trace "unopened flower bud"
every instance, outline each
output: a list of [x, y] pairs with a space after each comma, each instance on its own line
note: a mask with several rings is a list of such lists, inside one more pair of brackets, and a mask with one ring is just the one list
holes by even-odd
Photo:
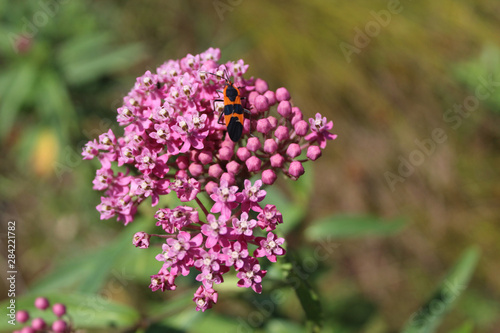
[[226, 166], [227, 171], [231, 174], [234, 175], [235, 175], [239, 172], [240, 168], [240, 164], [237, 162], [233, 160], [234, 161], [229, 162]]
[[261, 143], [258, 137], [250, 137], [247, 142], [246, 148], [247, 147], [249, 151], [254, 152], [260, 149], [261, 147]]
[[299, 144], [295, 143], [291, 143], [288, 147], [286, 153], [289, 157], [294, 158], [300, 155], [301, 153], [301, 149]]
[[275, 154], [270, 158], [270, 162], [272, 167], [281, 168], [283, 165], [285, 161], [284, 157], [283, 156], [279, 154]]
[[289, 139], [289, 132], [287, 127], [285, 126], [278, 126], [278, 127], [274, 133], [276, 138], [278, 138], [278, 140], [284, 141], [288, 139]]
[[212, 162], [213, 158], [212, 152], [208, 151], [201, 151], [198, 156], [198, 161], [204, 165], [208, 164]]
[[219, 185], [213, 181], [209, 181], [205, 186], [205, 189], [206, 191], [209, 195], [213, 193], [214, 192], [214, 188], [217, 188]]
[[239, 147], [236, 154], [238, 158], [242, 161], [246, 161], [251, 155], [250, 151], [245, 147]]
[[235, 179], [234, 175], [227, 172], [225, 173], [223, 173], [220, 178], [221, 182], [223, 180], [227, 181], [227, 182], [229, 185], [233, 185], [235, 183]]
[[198, 163], [191, 163], [189, 167], [189, 171], [193, 177], [197, 177], [203, 174], [204, 170], [202, 165]]
[[218, 164], [214, 164], [209, 167], [208, 172], [209, 176], [213, 177], [218, 179], [222, 174], [224, 172], [220, 165]]
[[287, 89], [283, 87], [276, 89], [276, 99], [281, 102], [286, 100], [286, 101], [290, 100], [290, 95]]
[[38, 309], [43, 310], [47, 309], [49, 306], [49, 302], [47, 298], [43, 297], [39, 297], [35, 299], [35, 303], [34, 304]]
[[271, 128], [274, 129], [277, 127], [278, 122], [276, 118], [272, 116], [270, 116], [267, 118], [270, 124], [271, 124]]
[[231, 160], [232, 157], [234, 152], [233, 149], [232, 149], [228, 147], [221, 147], [223, 148], [219, 149], [219, 156], [220, 160], [227, 161]]
[[267, 153], [271, 154], [275, 153], [278, 147], [277, 143], [276, 143], [275, 139], [267, 139], [264, 143], [264, 151]]
[[297, 161], [294, 161], [290, 163], [289, 172], [290, 175], [296, 178], [297, 178], [304, 174], [304, 169], [301, 162]]
[[272, 106], [276, 104], [277, 100], [274, 92], [270, 90], [269, 90], [264, 93], [264, 96], [267, 98], [269, 106]]
[[276, 173], [271, 169], [267, 169], [269, 170], [264, 170], [262, 173], [262, 181], [264, 184], [271, 185], [276, 181], [277, 177]]
[[189, 159], [187, 156], [183, 155], [181, 156], [180, 156], [176, 159], [176, 163], [179, 169], [184, 170], [188, 168], [189, 166]]
[[52, 326], [52, 330], [57, 333], [62, 333], [66, 331], [67, 327], [67, 325], [65, 321], [60, 319], [54, 322]]
[[268, 90], [268, 86], [267, 82], [259, 78], [258, 78], [255, 83], [255, 89], [259, 94], [263, 94]]
[[278, 104], [277, 111], [282, 117], [288, 118], [292, 113], [292, 107], [290, 102], [288, 101], [282, 101]]
[[254, 156], [251, 156], [250, 158], [245, 161], [248, 171], [252, 172], [256, 172], [260, 170], [262, 161], [258, 157]]
[[321, 157], [322, 153], [322, 152], [319, 146], [311, 145], [313, 146], [309, 146], [307, 152], [306, 157], [313, 161], [314, 161], [320, 157]]
[[299, 120], [294, 124], [294, 128], [295, 132], [297, 135], [302, 137], [306, 135], [308, 130], [309, 130], [309, 124], [304, 120]]
[[262, 118], [257, 121], [257, 123], [256, 130], [261, 133], [266, 134], [272, 129], [272, 126], [268, 119], [264, 118]]
[[32, 320], [31, 325], [32, 328], [37, 331], [41, 331], [41, 330], [45, 329], [46, 325], [45, 321], [41, 318], [36, 318]]
[[255, 109], [259, 112], [263, 112], [269, 110], [269, 105], [268, 101], [266, 97], [262, 95], [260, 95], [256, 97], [254, 103]]
[[257, 91], [253, 91], [249, 93], [248, 98], [248, 102], [253, 105], [255, 104], [255, 98], [260, 95], [259, 94]]
[[66, 314], [66, 309], [65, 305], [60, 303], [55, 303], [52, 309], [54, 314], [58, 317], [60, 317]]

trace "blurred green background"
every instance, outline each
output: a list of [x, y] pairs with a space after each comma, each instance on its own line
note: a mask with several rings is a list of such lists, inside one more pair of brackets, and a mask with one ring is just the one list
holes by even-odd
[[[203, 1], [46, 1], [0, 2], [0, 208], [2, 247], [6, 248], [6, 224], [9, 219], [17, 220], [17, 296], [26, 295], [25, 304], [30, 304], [30, 297], [42, 294], [67, 302], [76, 317], [85, 317], [85, 308], [92, 312], [80, 322], [91, 331], [165, 332], [197, 332], [213, 326], [220, 332], [301, 332], [314, 326], [314, 317], [300, 306], [308, 296], [279, 285], [286, 263], [271, 271], [262, 297], [230, 286], [236, 281], [228, 281], [219, 289], [219, 304], [205, 314], [195, 313], [192, 301], [193, 281], [181, 282], [178, 291], [154, 295], [147, 287], [149, 276], [159, 270], [152, 253], [132, 248], [132, 233], [149, 228], [154, 210], [143, 206], [143, 219], [125, 227], [113, 221], [100, 221], [96, 208], [100, 194], [91, 189], [96, 165], [80, 158], [82, 144], [115, 126], [116, 109], [138, 76], [169, 59], [176, 59], [214, 47], [221, 48], [222, 61], [243, 59], [251, 66], [247, 74], [267, 80], [272, 90], [285, 85], [291, 93], [294, 103], [310, 118], [318, 111], [333, 121], [339, 138], [328, 146], [320, 160], [308, 169], [309, 178], [299, 184], [281, 184], [282, 191], [273, 191], [269, 202], [279, 202], [286, 218], [283, 228], [290, 251], [305, 268], [319, 248], [332, 250], [308, 270], [305, 279], [320, 297], [324, 332], [399, 332], [422, 305], [442, 322], [435, 332], [498, 332], [500, 307], [499, 221], [500, 215], [500, 44], [498, 40], [500, 3], [492, 0], [464, 1], [366, 1], [261, 1], [227, 0]], [[454, 305], [440, 309], [439, 287], [456, 278], [461, 284]], [[441, 129], [447, 139], [434, 145], [429, 155], [414, 141], [429, 142], [435, 129]], [[480, 251], [480, 257], [467, 291], [462, 292]], [[490, 96], [476, 99], [478, 87], [488, 87]], [[274, 290], [281, 290], [285, 301], [272, 302]], [[414, 161], [411, 172], [401, 167], [401, 160]], [[0, 296], [6, 299], [7, 284], [0, 285]], [[2, 266], [6, 267], [7, 254], [2, 248]], [[270, 314], [265, 305], [275, 304]]]

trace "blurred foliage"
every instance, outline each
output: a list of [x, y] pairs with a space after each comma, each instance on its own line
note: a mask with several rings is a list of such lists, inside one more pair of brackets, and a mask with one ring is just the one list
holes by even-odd
[[485, 80], [496, 83], [491, 88], [491, 95], [484, 101], [494, 113], [500, 113], [500, 89], [497, 88], [500, 86], [500, 47], [491, 44], [487, 44], [482, 50], [478, 58], [456, 65], [454, 72], [458, 79], [462, 82], [475, 94], [479, 79], [483, 78]]
[[[99, 293], [109, 304], [110, 319], [128, 312], [131, 319], [122, 323], [132, 332], [198, 332], [209, 326], [224, 332], [238, 330], [268, 332], [304, 332], [307, 319], [302, 308], [319, 296], [324, 331], [378, 333], [400, 331], [461, 254], [470, 244], [477, 244], [483, 253], [469, 287], [455, 302], [436, 332], [495, 332], [500, 324], [500, 282], [498, 278], [500, 171], [499, 93], [498, 89], [455, 129], [442, 118], [445, 112], [475, 92], [480, 76], [498, 76], [500, 3], [492, 0], [464, 1], [401, 1], [401, 12], [390, 15], [390, 22], [347, 60], [339, 45], [343, 42], [354, 45], [358, 29], [364, 31], [380, 12], [388, 9], [388, 1], [327, 2], [315, 0], [267, 1], [121, 1], [109, 2], [75, 0], [62, 2], [56, 14], [40, 27], [34, 37], [14, 50], [10, 33], [20, 34], [27, 21], [43, 9], [38, 1], [0, 2], [0, 130], [2, 161], [0, 165], [0, 218], [18, 220], [18, 274], [19, 305], [28, 304], [37, 293], [74, 298], [76, 304]], [[265, 78], [272, 89], [287, 86], [295, 103], [309, 117], [319, 112], [334, 120], [337, 139], [324, 153], [305, 182], [269, 189], [268, 200], [282, 210], [286, 222], [278, 229], [286, 234], [288, 248], [297, 268], [314, 267], [303, 274], [314, 292], [295, 292], [284, 283], [290, 263], [282, 262], [282, 267], [271, 266], [262, 296], [235, 287], [235, 281], [226, 281], [220, 289], [221, 299], [215, 308], [201, 315], [192, 310], [192, 281], [185, 281], [174, 293], [149, 293], [149, 275], [157, 272], [154, 250], [138, 250], [129, 245], [128, 237], [152, 221], [138, 221], [126, 228], [113, 222], [100, 223], [94, 208], [100, 195], [90, 189], [95, 167], [90, 163], [81, 164], [79, 151], [82, 141], [95, 138], [114, 124], [114, 110], [137, 76], [167, 60], [202, 51], [211, 46], [221, 48], [223, 60], [244, 59], [250, 66], [249, 75]], [[397, 172], [399, 159], [418, 149], [414, 141], [429, 138], [434, 128], [443, 128], [448, 138], [392, 192], [383, 176], [386, 171]], [[470, 251], [457, 264], [466, 281], [476, 259]], [[282, 299], [268, 316], [267, 301], [279, 295]], [[108, 332], [104, 316], [97, 322], [102, 332]], [[143, 217], [151, 216], [152, 208], [142, 208]], [[325, 258], [312, 266], [316, 254]], [[97, 327], [81, 321], [83, 327]]]
[[[0, 65], [0, 139], [10, 145], [18, 145], [18, 162], [33, 162], [32, 168], [38, 176], [52, 173], [54, 162], [58, 160], [59, 154], [64, 152], [63, 148], [82, 138], [79, 122], [91, 113], [97, 111], [95, 101], [87, 102], [90, 91], [100, 84], [103, 95], [108, 91], [105, 82], [112, 74], [129, 67], [138, 60], [142, 53], [141, 43], [128, 44], [123, 46], [113, 43], [113, 32], [103, 30], [95, 15], [86, 15], [88, 8], [84, 1], [72, 1], [61, 3], [54, 1], [37, 1], [32, 0], [22, 2], [1, 11], [0, 40], [0, 54], [2, 58]], [[3, 6], [8, 7], [4, 1]]]

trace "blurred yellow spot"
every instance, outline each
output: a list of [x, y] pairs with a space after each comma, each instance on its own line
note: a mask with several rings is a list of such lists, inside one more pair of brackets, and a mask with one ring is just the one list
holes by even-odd
[[32, 169], [36, 175], [41, 176], [46, 176], [52, 172], [53, 172], [53, 163], [57, 160], [59, 149], [59, 144], [57, 140], [56, 135], [50, 130], [46, 129], [41, 131], [38, 136], [33, 150], [31, 159], [32, 163]]

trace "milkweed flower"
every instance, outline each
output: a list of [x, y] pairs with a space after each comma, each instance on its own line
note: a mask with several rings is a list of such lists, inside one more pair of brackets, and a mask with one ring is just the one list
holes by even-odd
[[[329, 132], [334, 124], [318, 113], [308, 121], [304, 120], [301, 110], [293, 105], [290, 94], [285, 87], [270, 90], [266, 80], [244, 77], [249, 66], [241, 60], [219, 64], [220, 50], [211, 48], [200, 54], [187, 56], [179, 60], [170, 60], [139, 77], [117, 111], [117, 123], [123, 127], [123, 133], [117, 134], [110, 130], [84, 145], [82, 153], [83, 159], [98, 159], [101, 165], [93, 182], [93, 189], [104, 192], [97, 207], [101, 219], [115, 218], [126, 225], [134, 221], [137, 208], [142, 202], [150, 200], [151, 206], [159, 206], [153, 220], [159, 230], [158, 235], [139, 232], [134, 235], [133, 245], [140, 248], [161, 245], [156, 258], [160, 264], [158, 274], [152, 275], [150, 287], [152, 291], [176, 290], [176, 277], [188, 275], [192, 271], [199, 271], [195, 279], [201, 283], [193, 298], [197, 310], [205, 311], [217, 303], [218, 295], [214, 288], [224, 282], [224, 275], [234, 268], [239, 279], [238, 286], [252, 289], [259, 294], [262, 290], [262, 281], [266, 274], [259, 260], [277, 261], [277, 257], [285, 254], [284, 239], [275, 233], [277, 226], [284, 222], [281, 212], [272, 204], [261, 205], [267, 194], [265, 187], [274, 183], [279, 172], [296, 181], [304, 172], [303, 163], [318, 159], [329, 140], [334, 140], [337, 136]], [[224, 125], [218, 124], [223, 107], [213, 100], [220, 98], [218, 91], [224, 89], [227, 74], [239, 89], [242, 99], [242, 106], [251, 112], [244, 119], [241, 139], [236, 143], [229, 139]], [[173, 208], [163, 205], [162, 196], [175, 195], [184, 204]]]

